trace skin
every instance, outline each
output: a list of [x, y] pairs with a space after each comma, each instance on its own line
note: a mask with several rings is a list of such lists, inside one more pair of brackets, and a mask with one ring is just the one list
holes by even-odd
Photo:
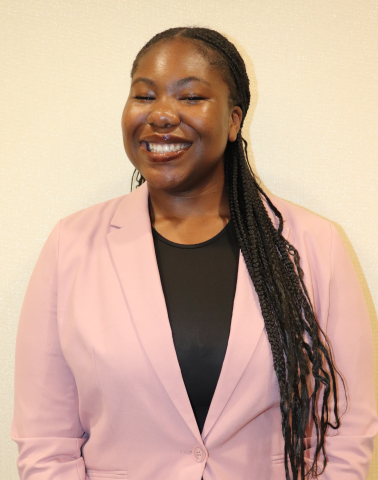
[[[241, 124], [242, 114], [240, 107], [230, 105], [228, 88], [219, 71], [209, 63], [192, 42], [184, 39], [176, 39], [168, 41], [162, 41], [152, 47], [141, 59], [133, 77], [130, 92], [122, 116], [122, 130], [125, 150], [130, 160], [147, 181], [151, 222], [155, 229], [164, 237], [174, 242], [184, 244], [196, 244], [210, 239], [223, 229], [230, 217], [229, 205], [224, 176], [224, 152], [228, 141], [235, 141]], [[157, 144], [181, 144], [183, 148], [174, 153], [155, 153], [148, 150], [150, 142]]]

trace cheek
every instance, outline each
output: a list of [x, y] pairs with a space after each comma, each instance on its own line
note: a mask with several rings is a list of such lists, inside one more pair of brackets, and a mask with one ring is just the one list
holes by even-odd
[[144, 123], [146, 115], [140, 108], [133, 106], [128, 106], [126, 103], [122, 116], [121, 122], [123, 135], [125, 140], [132, 141], [133, 135], [140, 125]]
[[125, 151], [127, 156], [134, 166], [138, 169], [137, 148], [139, 145], [136, 139], [138, 132], [143, 128], [144, 122], [144, 116], [142, 112], [138, 109], [134, 107], [125, 107], [122, 116], [121, 122], [123, 141]]
[[196, 130], [204, 143], [206, 143], [207, 148], [216, 149], [216, 150], [224, 148], [228, 140], [229, 120], [229, 116], [228, 111], [215, 105], [209, 104], [195, 115], [192, 116], [188, 115], [187, 120], [183, 118], [192, 128]]

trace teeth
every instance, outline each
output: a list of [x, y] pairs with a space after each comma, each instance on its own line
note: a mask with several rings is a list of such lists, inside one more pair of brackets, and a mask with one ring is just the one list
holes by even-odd
[[189, 144], [188, 143], [166, 144], [153, 143], [151, 142], [152, 143], [147, 143], [147, 149], [152, 152], [158, 153], [162, 153], [173, 152], [186, 148]]

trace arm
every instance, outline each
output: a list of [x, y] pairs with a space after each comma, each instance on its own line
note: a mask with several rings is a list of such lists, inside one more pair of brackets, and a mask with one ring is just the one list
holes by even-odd
[[[352, 263], [345, 247], [333, 224], [331, 228], [332, 238], [332, 247], [331, 251], [332, 269], [329, 297], [329, 308], [326, 329], [333, 351], [335, 364], [345, 380], [348, 397], [348, 409], [341, 419], [341, 426], [337, 432], [330, 430], [326, 442], [326, 452], [328, 459], [328, 464], [322, 477], [326, 480], [363, 480], [367, 478], [374, 447], [374, 438], [378, 430], [378, 426], [374, 390], [374, 364], [372, 334], [369, 316], [361, 289]], [[345, 411], [345, 396], [340, 379], [338, 379], [340, 414]]]
[[16, 344], [15, 391], [15, 403], [11, 437], [17, 442], [19, 452], [18, 467], [21, 480], [85, 480], [85, 468], [80, 449], [86, 439], [82, 437], [84, 432], [79, 420], [78, 397], [75, 380], [63, 356], [60, 346], [57, 319], [57, 283], [59, 236], [60, 222], [52, 231], [42, 250], [29, 283], [21, 312]]

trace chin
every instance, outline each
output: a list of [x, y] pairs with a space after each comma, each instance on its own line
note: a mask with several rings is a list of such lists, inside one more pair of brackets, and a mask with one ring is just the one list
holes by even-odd
[[185, 180], [183, 176], [178, 174], [158, 172], [149, 172], [143, 175], [148, 185], [155, 189], [164, 191], [178, 191], [184, 188]]

